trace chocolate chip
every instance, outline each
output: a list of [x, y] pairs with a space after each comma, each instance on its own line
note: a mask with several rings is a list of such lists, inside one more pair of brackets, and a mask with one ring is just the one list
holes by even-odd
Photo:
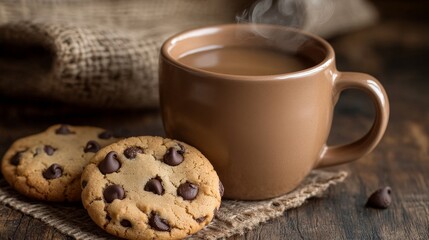
[[84, 149], [84, 151], [85, 153], [90, 152], [96, 153], [97, 152], [100, 150], [100, 146], [96, 141], [90, 140], [86, 145]]
[[109, 131], [105, 131], [101, 133], [98, 135], [98, 138], [103, 139], [109, 139], [113, 137], [113, 134]]
[[185, 149], [183, 145], [179, 143], [178, 144], [179, 148], [180, 146], [180, 150], [178, 150], [178, 153], [182, 155], [185, 153]]
[[52, 156], [56, 150], [56, 148], [55, 150], [52, 146], [48, 145], [45, 145], [44, 147], [44, 151], [47, 155]]
[[63, 170], [61, 166], [57, 164], [52, 164], [51, 166], [44, 170], [42, 174], [45, 179], [54, 179], [58, 178], [62, 176]]
[[9, 163], [15, 166], [19, 165], [22, 155], [22, 151], [15, 153], [12, 157], [9, 162], [11, 162]]
[[219, 188], [220, 196], [223, 197], [224, 193], [224, 187], [221, 181], [219, 181]]
[[124, 219], [120, 221], [120, 224], [124, 227], [128, 228], [132, 227], [132, 225], [130, 221], [125, 219]]
[[171, 166], [176, 166], [183, 162], [184, 158], [182, 154], [184, 153], [183, 150], [177, 150], [176, 148], [170, 147], [172, 148], [169, 148], [163, 158], [163, 162]]
[[205, 221], [207, 217], [205, 216], [201, 217], [198, 218], [194, 220], [197, 221], [195, 222], [201, 223]]
[[81, 184], [82, 188], [82, 189], [86, 187], [87, 185], [87, 181], [85, 180], [83, 180]]
[[106, 202], [109, 203], [113, 202], [116, 199], [120, 199], [120, 200], [124, 199], [125, 195], [124, 189], [119, 185], [111, 185], [107, 187], [106, 187], [103, 192], [103, 196]]
[[380, 189], [379, 189], [372, 194], [369, 198], [366, 204], [367, 207], [382, 209], [386, 209], [391, 203], [391, 188], [389, 187], [385, 187]]
[[185, 182], [178, 187], [177, 191], [177, 195], [182, 197], [185, 200], [191, 200], [195, 199], [197, 195], [199, 190], [197, 185], [194, 184], [189, 182]]
[[161, 218], [156, 214], [152, 214], [152, 215], [149, 220], [149, 225], [156, 230], [161, 231], [169, 231], [170, 229], [170, 227], [167, 221], [167, 220]]
[[106, 214], [106, 219], [107, 221], [111, 221], [111, 219], [110, 215]]
[[163, 187], [161, 182], [162, 182], [161, 178], [157, 176], [157, 177], [150, 179], [146, 184], [144, 188], [145, 191], [148, 191], [158, 195], [163, 195], [164, 191]]
[[134, 147], [130, 147], [124, 150], [124, 154], [126, 158], [130, 159], [134, 159], [137, 155], [139, 153], [144, 153], [143, 149], [137, 146], [132, 146]]
[[64, 124], [62, 125], [57, 129], [55, 131], [56, 134], [63, 135], [74, 134], [74, 132], [73, 132], [69, 129], [69, 125], [66, 125]]
[[118, 155], [116, 152], [112, 151], [108, 153], [104, 159], [104, 160], [99, 163], [98, 167], [101, 172], [101, 173], [106, 174], [112, 173], [117, 171], [121, 166], [120, 162], [118, 160]]

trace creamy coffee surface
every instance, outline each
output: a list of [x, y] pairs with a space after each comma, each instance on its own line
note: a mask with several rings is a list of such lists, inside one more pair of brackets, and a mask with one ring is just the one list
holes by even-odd
[[314, 63], [308, 60], [303, 57], [280, 51], [266, 48], [257, 48], [234, 46], [226, 47], [200, 51], [188, 54], [178, 59], [178, 61], [186, 65], [212, 72], [236, 75], [273, 75], [300, 71], [311, 67], [315, 65]]

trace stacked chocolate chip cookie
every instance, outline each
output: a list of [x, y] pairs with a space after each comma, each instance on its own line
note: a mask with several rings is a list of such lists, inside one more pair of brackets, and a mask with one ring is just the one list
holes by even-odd
[[17, 140], [13, 144], [4, 156], [2, 163], [2, 173], [7, 182], [22, 194], [28, 197], [41, 200], [52, 201], [79, 201], [81, 198], [80, 177], [84, 168], [97, 151], [104, 147], [119, 140], [114, 138], [104, 129], [93, 127], [76, 127], [64, 125], [56, 125], [49, 128], [44, 132]]
[[2, 164], [2, 171], [5, 178], [18, 192], [35, 199], [50, 201], [76, 201], [81, 199], [90, 216], [97, 225], [114, 235], [129, 239], [180, 239], [196, 232], [208, 224], [213, 218], [215, 213], [220, 206], [223, 188], [215, 171], [209, 161], [195, 148], [179, 141], [158, 137], [144, 136], [119, 140], [103, 129], [92, 127], [76, 127], [64, 125], [57, 125], [49, 128], [42, 133], [17, 140], [5, 154]]

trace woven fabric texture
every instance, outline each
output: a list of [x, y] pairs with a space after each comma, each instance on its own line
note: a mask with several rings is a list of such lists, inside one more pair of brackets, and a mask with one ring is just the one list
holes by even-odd
[[188, 28], [225, 22], [233, 18], [233, 11], [243, 1], [210, 0], [202, 1], [188, 0], [170, 1], [166, 0], [148, 1], [131, 0], [125, 1], [89, 1], [68, 0], [64, 1], [10, 1], [0, 2], [0, 47], [0, 68], [4, 74], [0, 75], [0, 94], [25, 97], [32, 96], [63, 101], [93, 107], [110, 107], [128, 109], [150, 107], [156, 107], [158, 103], [157, 67], [160, 45], [169, 35]]

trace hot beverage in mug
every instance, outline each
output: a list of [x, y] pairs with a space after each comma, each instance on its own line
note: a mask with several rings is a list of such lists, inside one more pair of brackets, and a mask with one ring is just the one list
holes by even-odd
[[[341, 72], [336, 69], [334, 50], [325, 40], [302, 31], [281, 26], [250, 24], [230, 24], [196, 29], [177, 34], [166, 41], [161, 49], [160, 66], [160, 96], [163, 122], [167, 136], [183, 141], [196, 147], [211, 161], [225, 187], [226, 198], [250, 200], [265, 199], [285, 194], [295, 189], [312, 169], [344, 163], [358, 159], [373, 150], [382, 137], [387, 125], [389, 113], [389, 105], [386, 93], [380, 83], [373, 77], [363, 73]], [[368, 93], [376, 107], [376, 115], [373, 126], [369, 132], [356, 142], [338, 146], [327, 146], [326, 142], [331, 128], [334, 107], [342, 91], [348, 88], [356, 88]], [[280, 36], [280, 38], [269, 38], [265, 36]]]

